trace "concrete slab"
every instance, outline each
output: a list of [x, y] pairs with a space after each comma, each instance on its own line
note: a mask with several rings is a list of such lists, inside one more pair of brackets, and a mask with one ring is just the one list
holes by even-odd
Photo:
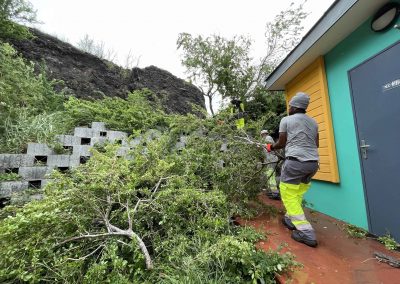
[[91, 140], [91, 141], [90, 145], [93, 146], [97, 144], [99, 145], [103, 145], [108, 141], [107, 137], [93, 137]]
[[91, 124], [91, 128], [95, 131], [106, 131], [106, 127], [104, 122], [92, 122]]
[[90, 151], [90, 149], [93, 147], [89, 145], [74, 145], [72, 154], [75, 156], [90, 156], [92, 155]]
[[180, 150], [184, 149], [186, 145], [184, 145], [186, 144], [182, 142], [178, 142], [175, 144], [175, 148], [179, 150]]
[[16, 193], [27, 189], [28, 187], [28, 181], [10, 181], [6, 182], [1, 182], [0, 185], [0, 198], [9, 197], [14, 193]]
[[43, 188], [49, 183], [53, 181], [52, 179], [44, 179], [42, 180], [41, 181], [41, 188]]
[[74, 136], [80, 137], [83, 138], [90, 138], [94, 137], [94, 130], [90, 128], [84, 127], [78, 127], [74, 129]]
[[128, 155], [128, 153], [130, 150], [130, 148], [128, 147], [121, 147], [117, 150], [116, 155], [119, 156], [124, 156], [124, 157]]
[[223, 143], [220, 148], [220, 152], [226, 152], [228, 149], [228, 144], [227, 143]]
[[114, 142], [118, 140], [120, 140], [122, 144], [123, 139], [124, 140], [126, 140], [128, 136], [127, 133], [119, 131], [107, 131], [107, 137], [110, 141]]
[[54, 154], [54, 150], [47, 146], [49, 145], [38, 143], [28, 143], [27, 152], [28, 155], [41, 156], [45, 156]]
[[36, 180], [45, 178], [46, 175], [51, 173], [52, 169], [51, 167], [43, 166], [39, 166], [37, 167], [20, 167], [18, 173], [24, 180]]
[[127, 139], [122, 141], [122, 146], [128, 147], [132, 147], [133, 148], [142, 143], [142, 137], [136, 137], [132, 139]]
[[18, 168], [24, 166], [33, 166], [34, 164], [34, 157], [33, 155], [21, 154], [0, 154], [0, 168], [4, 169], [11, 168]]
[[80, 163], [79, 162], [80, 156], [74, 155], [49, 155], [47, 161], [47, 166], [52, 168], [61, 167], [75, 167], [79, 166]]
[[57, 135], [56, 138], [63, 146], [67, 146], [80, 145], [81, 141], [81, 138], [76, 136], [70, 135]]
[[78, 167], [80, 164], [80, 158], [82, 157], [75, 155], [71, 155], [69, 158], [69, 167], [72, 168]]
[[181, 136], [180, 137], [180, 142], [184, 143], [186, 145], [187, 144], [188, 136], [183, 135]]

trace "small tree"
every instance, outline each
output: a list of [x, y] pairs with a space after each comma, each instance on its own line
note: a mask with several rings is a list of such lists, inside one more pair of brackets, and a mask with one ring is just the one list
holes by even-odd
[[106, 49], [105, 44], [103, 41], [98, 42], [96, 41], [87, 34], [85, 34], [85, 35], [77, 44], [78, 48], [84, 51], [106, 60], [114, 62], [117, 58], [117, 54], [115, 50], [111, 48]]
[[223, 97], [241, 97], [244, 95], [243, 91], [247, 89], [248, 82], [252, 75], [250, 63], [249, 50], [252, 42], [247, 38], [242, 36], [235, 37], [232, 39], [226, 39], [218, 35], [213, 35], [209, 37], [205, 38], [201, 36], [194, 37], [187, 33], [181, 33], [177, 41], [178, 49], [183, 49], [183, 55], [182, 64], [187, 68], [187, 72], [191, 81], [197, 85], [209, 100], [209, 107], [212, 115], [214, 115], [212, 100], [218, 92]]
[[128, 53], [125, 58], [124, 62], [124, 66], [123, 67], [127, 69], [131, 69], [139, 66], [139, 64], [141, 56], [134, 56], [133, 51], [130, 49]]
[[253, 99], [262, 95], [268, 95], [264, 89], [263, 84], [266, 77], [279, 63], [283, 58], [300, 40], [300, 36], [303, 29], [301, 22], [308, 15], [303, 10], [303, 3], [296, 7], [292, 2], [289, 8], [279, 13], [272, 22], [267, 23], [266, 28], [267, 47], [266, 54], [258, 63], [254, 63], [250, 55], [251, 39], [241, 36], [237, 36], [232, 39], [227, 39], [217, 35], [213, 35], [205, 38], [201, 36], [194, 37], [187, 33], [180, 34], [177, 42], [178, 48], [183, 50], [183, 55], [182, 64], [186, 67], [190, 80], [202, 90], [205, 95], [209, 100], [211, 114], [214, 115], [214, 111], [212, 107], [212, 99], [218, 94], [225, 98], [230, 98]]

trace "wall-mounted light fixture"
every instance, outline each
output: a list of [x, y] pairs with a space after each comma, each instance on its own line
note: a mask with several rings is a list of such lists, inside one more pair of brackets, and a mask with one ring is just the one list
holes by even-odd
[[383, 6], [375, 13], [371, 22], [371, 29], [375, 32], [382, 32], [387, 30], [393, 26], [398, 18], [400, 14], [400, 3], [391, 2], [389, 3], [388, 3]]

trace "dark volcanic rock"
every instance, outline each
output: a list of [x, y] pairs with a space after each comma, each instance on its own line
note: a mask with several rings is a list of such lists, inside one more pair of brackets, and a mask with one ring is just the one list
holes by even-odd
[[184, 114], [192, 111], [190, 104], [195, 104], [204, 108], [205, 104], [204, 97], [201, 91], [192, 85], [166, 71], [153, 66], [147, 67], [143, 69], [137, 68], [130, 70], [124, 69], [110, 62], [84, 52], [67, 43], [63, 42], [56, 38], [34, 29], [30, 30], [35, 36], [34, 40], [13, 41], [12, 43], [17, 50], [27, 59], [39, 64], [44, 63], [48, 74], [50, 78], [64, 81], [63, 88], [70, 94], [80, 98], [100, 98], [104, 95], [113, 97], [114, 96], [125, 98], [130, 91], [146, 88], [152, 90], [164, 103], [164, 107], [167, 112], [172, 112]]

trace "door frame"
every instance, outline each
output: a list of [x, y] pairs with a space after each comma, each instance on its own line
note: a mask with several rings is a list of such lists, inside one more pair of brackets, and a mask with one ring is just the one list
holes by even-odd
[[361, 171], [363, 187], [364, 199], [366, 203], [368, 226], [370, 232], [372, 228], [371, 221], [371, 214], [369, 202], [367, 192], [367, 188], [365, 179], [365, 175], [362, 158], [360, 146], [359, 128], [357, 119], [355, 106], [354, 97], [350, 72], [356, 69], [362, 65], [370, 61], [400, 43], [400, 39], [392, 44], [370, 57], [369, 57], [360, 63], [353, 67], [347, 71], [349, 86], [351, 98], [352, 105], [352, 109], [353, 117], [356, 133], [357, 150]]

